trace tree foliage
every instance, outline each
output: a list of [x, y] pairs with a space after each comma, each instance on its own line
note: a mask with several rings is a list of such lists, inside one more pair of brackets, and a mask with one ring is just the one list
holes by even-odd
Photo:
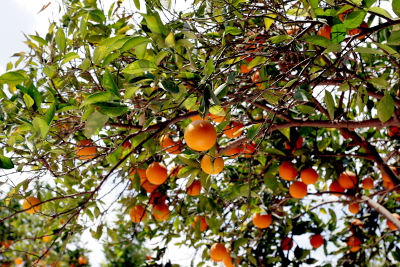
[[[400, 257], [395, 231], [387, 228], [387, 220], [400, 230], [400, 222], [392, 213], [398, 213], [398, 155], [400, 131], [399, 111], [400, 103], [398, 75], [399, 69], [400, 22], [379, 1], [291, 1], [195, 0], [186, 11], [175, 11], [172, 1], [116, 2], [109, 6], [97, 0], [65, 0], [59, 22], [51, 23], [46, 36], [26, 35], [29, 53], [17, 53], [18, 58], [0, 78], [2, 84], [0, 115], [2, 133], [0, 167], [8, 170], [3, 178], [7, 186], [2, 207], [9, 214], [0, 220], [3, 224], [32, 217], [46, 221], [53, 230], [52, 238], [65, 245], [71, 233], [78, 235], [89, 228], [94, 239], [108, 238], [127, 247], [126, 251], [105, 251], [116, 257], [130, 258], [132, 248], [127, 244], [142, 244], [143, 240], [162, 238], [163, 244], [155, 248], [156, 260], [149, 264], [161, 264], [167, 244], [176, 243], [194, 248], [204, 261], [192, 265], [201, 266], [210, 260], [210, 247], [217, 242], [225, 244], [234, 262], [239, 257], [241, 266], [298, 266], [303, 264], [325, 266], [389, 266], [398, 264]], [[211, 149], [199, 152], [188, 147], [184, 137], [185, 130], [194, 119], [211, 120], [217, 132], [217, 143]], [[169, 169], [167, 181], [158, 186], [149, 184], [143, 173], [152, 162], [161, 162]], [[22, 216], [23, 210], [13, 204], [31, 195], [42, 200], [40, 212]], [[220, 174], [206, 174], [201, 162], [203, 155], [224, 159], [224, 166]], [[302, 197], [301, 171], [310, 168], [316, 170], [319, 178], [315, 184], [306, 186], [306, 196]], [[263, 230], [255, 226], [251, 218], [255, 213], [272, 214], [272, 224]], [[22, 247], [25, 239], [45, 233], [29, 231], [15, 237], [14, 242], [6, 251]], [[324, 238], [323, 249], [316, 251], [303, 240], [320, 233]], [[114, 212], [122, 216], [111, 226], [106, 216]], [[362, 180], [373, 177], [373, 189], [363, 189]], [[358, 203], [360, 210], [355, 215], [347, 211], [347, 205]], [[399, 15], [400, 2], [392, 0], [394, 14]], [[197, 135], [196, 140], [210, 139], [209, 133]], [[146, 215], [132, 209], [138, 205], [144, 208]], [[200, 215], [208, 226], [203, 232], [201, 220]], [[296, 242], [289, 250], [291, 238]], [[104, 200], [111, 194], [113, 201]], [[202, 191], [196, 194], [198, 184]]]

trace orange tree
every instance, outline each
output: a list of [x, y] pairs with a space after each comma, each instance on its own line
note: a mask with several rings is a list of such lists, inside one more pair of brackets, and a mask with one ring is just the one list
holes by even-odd
[[[394, 214], [398, 213], [398, 152], [400, 135], [398, 71], [399, 67], [400, 21], [388, 12], [400, 13], [400, 2], [395, 0], [382, 7], [378, 1], [263, 1], [217, 0], [193, 1], [187, 10], [177, 12], [168, 1], [148, 0], [143, 8], [139, 0], [127, 3], [119, 1], [107, 6], [96, 0], [65, 0], [60, 21], [51, 23], [47, 35], [26, 35], [30, 53], [18, 53], [19, 60], [6, 66], [8, 71], [0, 76], [2, 86], [1, 107], [1, 166], [22, 179], [20, 183], [6, 182], [9, 187], [3, 208], [9, 208], [11, 199], [26, 200], [29, 195], [42, 201], [34, 206], [26, 204], [27, 210], [40, 209], [29, 216], [66, 220], [54, 238], [62, 238], [68, 233], [80, 234], [89, 227], [96, 240], [106, 235], [118, 238], [116, 227], [105, 228], [107, 215], [115, 210], [126, 216], [116, 224], [134, 223], [131, 240], [161, 238], [163, 244], [155, 248], [158, 258], [162, 259], [166, 244], [174, 242], [194, 248], [204, 260], [224, 261], [225, 266], [283, 266], [307, 264], [356, 266], [397, 264], [400, 257], [396, 229], [400, 229], [400, 222]], [[25, 211], [18, 208], [0, 221], [10, 220]], [[38, 181], [48, 183], [49, 191], [33, 185]], [[317, 262], [315, 254], [326, 254]], [[313, 242], [301, 242], [309, 237]]]

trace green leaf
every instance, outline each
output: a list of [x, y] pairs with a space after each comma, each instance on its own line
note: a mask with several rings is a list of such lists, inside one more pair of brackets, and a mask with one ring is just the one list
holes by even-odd
[[187, 165], [192, 167], [196, 168], [200, 167], [200, 165], [197, 161], [190, 159], [187, 158], [181, 155], [178, 155], [179, 160], [180, 160]]
[[333, 120], [335, 119], [334, 113], [335, 109], [335, 103], [332, 94], [327, 90], [325, 90], [324, 102], [325, 102], [330, 119]]
[[312, 98], [310, 94], [306, 91], [301, 89], [300, 89], [296, 90], [296, 91], [293, 96], [295, 100], [300, 101], [307, 101], [307, 102], [311, 100]]
[[399, 17], [400, 17], [400, 0], [392, 0], [392, 9], [395, 14]]
[[389, 88], [390, 86], [389, 82], [385, 79], [380, 77], [375, 77], [377, 78], [373, 78], [367, 81], [375, 85], [376, 86], [383, 88]]
[[268, 30], [271, 26], [275, 20], [275, 19], [277, 15], [275, 14], [265, 14], [264, 21], [265, 30]]
[[83, 15], [81, 19], [79, 29], [80, 29], [80, 33], [82, 38], [85, 38], [88, 32], [87, 28], [87, 24], [89, 19], [89, 13], [87, 13]]
[[46, 121], [36, 116], [32, 122], [33, 127], [35, 131], [35, 136], [38, 137], [44, 138], [46, 137], [49, 130], [49, 126]]
[[343, 24], [348, 29], [354, 29], [358, 27], [363, 22], [366, 15], [366, 11], [362, 10], [358, 10], [360, 11], [355, 11], [348, 14]]
[[230, 34], [235, 36], [241, 34], [242, 32], [242, 30], [238, 28], [230, 26], [227, 26], [225, 29], [225, 34]]
[[386, 17], [388, 18], [392, 18], [391, 14], [386, 10], [380, 7], [371, 7], [370, 6], [369, 11], [374, 12], [381, 15]]
[[210, 58], [207, 62], [204, 68], [204, 71], [203, 72], [206, 77], [209, 77], [214, 71], [215, 70], [214, 66], [214, 62], [212, 58]]
[[346, 29], [345, 25], [341, 24], [336, 24], [332, 26], [331, 32], [332, 42], [338, 44], [344, 40], [346, 35]]
[[394, 109], [395, 107], [393, 99], [389, 94], [385, 94], [379, 102], [377, 106], [377, 115], [380, 121], [383, 123], [390, 119], [393, 115]]
[[253, 124], [249, 129], [248, 127], [247, 134], [247, 139], [251, 140], [253, 139], [259, 134], [260, 128], [263, 125], [260, 123], [258, 124]]
[[60, 52], [64, 52], [66, 45], [66, 40], [64, 30], [63, 32], [62, 28], [58, 28], [55, 35], [55, 40], [56, 44], [60, 51]]
[[316, 35], [312, 35], [314, 36], [309, 36], [305, 38], [305, 41], [309, 43], [324, 47], [328, 47], [332, 42], [331, 40], [325, 37]]
[[7, 157], [3, 156], [0, 156], [0, 168], [3, 169], [10, 169], [14, 168], [14, 165], [11, 159]]
[[102, 102], [104, 102], [114, 100], [117, 98], [115, 95], [110, 92], [100, 92], [89, 96], [81, 105], [81, 107], [95, 103]]
[[119, 91], [117, 86], [112, 75], [111, 74], [107, 68], [103, 76], [103, 87], [107, 89], [107, 90], [115, 95], [119, 96]]
[[396, 58], [399, 58], [400, 56], [400, 54], [395, 50], [391, 47], [387, 45], [379, 43], [373, 43], [376, 45], [380, 48], [388, 53], [392, 56]]
[[169, 92], [177, 94], [180, 92], [178, 85], [172, 80], [165, 80], [161, 82], [163, 89]]
[[91, 62], [90, 59], [86, 58], [82, 61], [82, 62], [80, 66], [79, 67], [81, 68], [82, 72], [84, 72], [91, 66]]
[[66, 55], [65, 56], [61, 63], [61, 65], [62, 65], [74, 59], [79, 58], [81, 57], [76, 53], [75, 52], [71, 52]]
[[272, 147], [269, 147], [265, 149], [265, 153], [266, 152], [270, 154], [281, 155], [283, 156], [287, 155], [283, 152], [277, 149]]
[[148, 38], [140, 36], [135, 36], [137, 37], [132, 37], [127, 41], [124, 44], [120, 49], [121, 53], [131, 49], [139, 45], [144, 44], [150, 43], [152, 41]]
[[356, 47], [358, 48], [354, 49], [355, 52], [369, 54], [384, 54], [384, 52], [378, 50], [373, 48], [363, 47]]
[[109, 116], [105, 115], [102, 114], [98, 112], [93, 112], [88, 118], [85, 125], [84, 134], [87, 138], [91, 138], [91, 136], [96, 135], [97, 135], [107, 122], [109, 120]]
[[171, 53], [168, 51], [160, 51], [157, 55], [155, 60], [155, 64], [158, 65], [162, 62], [163, 59]]
[[0, 84], [16, 84], [24, 82], [24, 81], [28, 79], [23, 75], [21, 73], [10, 71], [12, 72], [7, 72], [1, 75], [0, 78]]
[[98, 64], [109, 54], [116, 49], [123, 45], [123, 42], [118, 42], [121, 38], [125, 38], [125, 36], [123, 35], [117, 35], [119, 36], [111, 37], [101, 42], [95, 49], [93, 53], [93, 63], [97, 65]]
[[34, 35], [30, 35], [30, 37], [41, 45], [45, 46], [49, 46], [48, 45], [47, 41], [42, 38], [39, 36]]
[[50, 126], [55, 114], [56, 110], [56, 104], [53, 102], [50, 106], [50, 107], [46, 112], [44, 116], [44, 121]]
[[152, 62], [148, 60], [142, 59], [140, 59], [130, 64], [121, 71], [128, 74], [136, 74], [141, 73], [147, 71], [153, 71], [157, 70], [157, 66]]
[[173, 46], [175, 43], [175, 38], [173, 32], [170, 32], [168, 36], [165, 39], [165, 43], [169, 46]]
[[392, 31], [391, 34], [387, 40], [387, 44], [390, 45], [400, 45], [400, 31]]
[[23, 97], [25, 105], [29, 108], [30, 106], [31, 108], [34, 103], [34, 101], [28, 94], [24, 94]]
[[159, 33], [165, 35], [166, 35], [166, 31], [165, 27], [162, 22], [158, 13], [156, 12], [154, 12], [154, 13], [149, 10], [148, 9], [148, 14], [142, 14], [146, 21], [147, 25], [148, 28], [154, 33]]
[[100, 108], [98, 111], [103, 114], [112, 117], [117, 117], [127, 113], [129, 110], [130, 109], [126, 106], [119, 103], [105, 102], [99, 102], [91, 105]]

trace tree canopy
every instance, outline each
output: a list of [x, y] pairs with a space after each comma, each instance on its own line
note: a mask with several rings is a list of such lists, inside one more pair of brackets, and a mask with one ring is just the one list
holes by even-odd
[[[18, 257], [27, 264], [39, 266], [83, 266], [91, 264], [78, 259], [85, 250], [69, 251], [65, 248], [89, 228], [93, 237], [104, 243], [110, 266], [159, 266], [168, 261], [166, 246], [172, 244], [194, 248], [203, 261], [192, 260], [192, 266], [208, 266], [222, 262], [226, 266], [398, 266], [400, 259], [399, 236], [399, 180], [400, 100], [399, 79], [400, 19], [400, 1], [353, 0], [349, 1], [196, 0], [185, 2], [190, 7], [180, 12], [175, 8], [180, 2], [153, 0], [116, 1], [109, 6], [99, 0], [67, 0], [62, 3], [59, 21], [51, 22], [46, 36], [26, 35], [27, 51], [16, 53], [17, 60], [8, 64], [6, 73], [0, 75], [1, 94], [0, 117], [1, 136], [0, 167], [5, 170], [1, 178], [0, 227], [0, 259], [7, 264]], [[147, 260], [143, 242], [155, 238], [162, 240]], [[49, 236], [52, 242], [41, 242]]]

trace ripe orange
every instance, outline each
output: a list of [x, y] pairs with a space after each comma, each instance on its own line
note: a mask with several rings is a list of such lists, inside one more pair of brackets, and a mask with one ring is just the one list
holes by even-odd
[[242, 151], [242, 149], [237, 147], [233, 148], [232, 148], [227, 151], [224, 154], [227, 156], [231, 156], [228, 158], [236, 158]]
[[192, 228], [194, 228], [195, 229], [198, 224], [199, 226], [199, 228], [201, 232], [205, 231], [208, 227], [207, 223], [204, 217], [202, 216], [197, 216], [194, 218], [194, 222], [192, 224]]
[[155, 185], [160, 185], [164, 183], [167, 180], [168, 176], [168, 172], [166, 166], [162, 163], [156, 162], [152, 162], [148, 167], [146, 171], [147, 180], [151, 183]]
[[21, 265], [23, 263], [23, 259], [20, 257], [18, 257], [14, 259], [15, 266], [16, 265]]
[[78, 264], [81, 265], [87, 264], [88, 262], [87, 258], [84, 256], [79, 256], [78, 260]]
[[170, 212], [168, 206], [165, 204], [157, 204], [159, 205], [154, 205], [152, 213], [153, 215], [157, 221], [164, 221], [168, 219], [170, 215]]
[[292, 238], [286, 237], [285, 237], [282, 242], [281, 245], [281, 249], [284, 250], [289, 250], [293, 247], [294, 243]]
[[362, 183], [362, 187], [366, 190], [370, 190], [370, 189], [374, 188], [374, 182], [373, 178], [369, 177], [364, 179], [363, 179]]
[[347, 243], [348, 246], [357, 246], [361, 245], [361, 241], [358, 237], [354, 236], [352, 236], [348, 238]]
[[222, 171], [224, 167], [224, 161], [221, 157], [217, 157], [220, 155], [215, 155], [216, 158], [213, 158], [206, 154], [203, 157], [201, 160], [201, 167], [204, 172], [211, 175], [217, 174], [221, 172], [223, 172]]
[[[36, 206], [32, 208], [31, 207], [41, 202], [38, 198], [31, 196], [27, 196], [29, 197], [26, 197], [23, 203], [23, 205], [22, 207], [24, 210], [27, 209], [26, 212], [31, 214], [39, 211], [41, 205]], [[29, 208], [31, 209], [28, 209]]]
[[[398, 172], [397, 167], [393, 166], [389, 166], [389, 168], [393, 171], [396, 176], [398, 175]], [[391, 182], [390, 178], [384, 174], [382, 172], [382, 178], [384, 181]]]
[[211, 148], [215, 145], [217, 138], [217, 134], [215, 129], [213, 125], [209, 121], [201, 120], [196, 120], [191, 123], [187, 126], [185, 130], [184, 137], [186, 143], [191, 149], [199, 151], [203, 151], [207, 150]]
[[395, 187], [394, 183], [393, 183], [389, 181], [383, 181], [383, 187], [388, 188], [386, 189], [391, 189]]
[[252, 69], [253, 68], [249, 68], [247, 65], [242, 64], [241, 66], [240, 64], [240, 72], [243, 73], [249, 73]]
[[318, 174], [313, 168], [309, 167], [310, 168], [305, 169], [300, 172], [300, 177], [303, 183], [307, 184], [305, 185], [312, 184], [313, 184], [317, 182], [318, 180]]
[[189, 118], [191, 119], [189, 120], [194, 121], [199, 120], [203, 120], [201, 116], [198, 114]]
[[196, 196], [200, 194], [202, 187], [201, 182], [199, 180], [195, 180], [187, 189], [187, 194], [191, 196]]
[[257, 70], [256, 72], [252, 74], [251, 78], [252, 82], [256, 84], [256, 86], [260, 88], [262, 87], [262, 83], [259, 83], [260, 79], [260, 70]]
[[236, 261], [237, 265], [235, 266], [233, 263], [233, 259], [230, 255], [228, 251], [228, 255], [223, 259], [223, 264], [224, 262], [225, 267], [233, 267], [239, 266], [240, 262], [239, 258], [236, 258]]
[[354, 233], [356, 228], [356, 227], [360, 227], [363, 228], [363, 224], [361, 220], [357, 219], [353, 219], [349, 226], [351, 232]]
[[151, 194], [149, 200], [149, 204], [165, 204], [166, 200], [166, 196], [164, 195], [160, 192], [155, 192]]
[[49, 236], [43, 236], [42, 238], [43, 242], [45, 242], [46, 243], [51, 241], [51, 237]]
[[93, 146], [91, 140], [89, 140], [85, 139], [87, 140], [82, 140], [78, 142], [76, 148], [75, 146], [76, 155], [78, 156], [77, 158], [81, 160], [87, 160], [91, 159], [95, 157], [97, 153], [97, 148]]
[[307, 195], [307, 185], [304, 183], [299, 181], [295, 181], [290, 185], [289, 190], [290, 195], [294, 198], [296, 198], [300, 199]]
[[251, 158], [256, 150], [257, 146], [258, 145], [254, 142], [250, 142], [252, 143], [244, 144], [242, 145], [243, 149], [242, 154], [244, 157]]
[[333, 195], [340, 196], [344, 195], [339, 193], [344, 193], [345, 191], [345, 189], [339, 184], [338, 180], [334, 180], [336, 181], [332, 181], [331, 185], [330, 183], [329, 191], [334, 192], [339, 192], [337, 193], [332, 193]]
[[[209, 116], [209, 118], [213, 120], [214, 122], [219, 123], [223, 122], [225, 120], [225, 116], [215, 115], [210, 113]], [[226, 110], [226, 108], [223, 109]]]
[[228, 252], [225, 246], [221, 243], [215, 243], [211, 246], [210, 251], [210, 256], [213, 261], [218, 262], [225, 260], [223, 259], [228, 256]]
[[[387, 225], [390, 230], [396, 230], [397, 228], [391, 221], [387, 220]], [[400, 215], [399, 215], [395, 213], [391, 214], [398, 219], [399, 221], [400, 219]]]
[[6, 240], [2, 242], [1, 241], [0, 248], [3, 247], [6, 249], [12, 245], [13, 244], [12, 240]]
[[163, 149], [164, 150], [169, 153], [172, 154], [179, 154], [182, 152], [183, 148], [183, 144], [181, 141], [175, 142], [172, 140], [168, 134], [165, 134], [161, 136], [160, 140], [160, 144]]
[[297, 175], [297, 171], [295, 168], [293, 163], [288, 161], [286, 161], [281, 164], [279, 168], [279, 174], [282, 179], [289, 181], [291, 181], [295, 179]]
[[356, 174], [350, 171], [345, 171], [339, 175], [338, 181], [341, 187], [345, 189], [350, 189], [355, 187], [357, 183], [357, 179]]
[[138, 223], [144, 220], [146, 216], [146, 212], [145, 208], [139, 205], [136, 205], [132, 207], [129, 214], [131, 218], [132, 222]]
[[146, 179], [145, 179], [143, 183], [141, 185], [145, 190], [148, 193], [153, 193], [158, 187], [158, 185], [155, 185], [151, 183]]
[[[348, 30], [348, 34], [351, 36], [356, 35], [363, 32], [363, 29], [362, 28], [366, 29], [369, 28], [368, 24], [366, 22], [362, 22], [360, 26], [358, 28], [350, 30], [349, 32]], [[367, 34], [363, 34], [356, 38], [362, 40], [366, 35]]]
[[326, 38], [331, 39], [331, 26], [327, 25], [322, 26], [319, 30], [318, 29], [317, 35], [322, 36]]
[[147, 179], [146, 170], [144, 169], [139, 169], [133, 168], [130, 173], [129, 175], [131, 176], [130, 179], [132, 180], [134, 179], [134, 175], [137, 173], [138, 173], [141, 183], [141, 184], [145, 182]]
[[350, 212], [354, 214], [357, 214], [359, 212], [360, 208], [358, 203], [352, 203], [348, 205], [349, 212]]
[[388, 136], [391, 137], [396, 136], [394, 135], [399, 135], [400, 133], [400, 128], [395, 126], [390, 126], [388, 130]]
[[243, 128], [243, 124], [233, 121], [231, 124], [226, 126], [223, 131], [225, 135], [229, 138], [234, 138], [238, 137], [242, 134], [243, 130], [240, 129]]
[[361, 249], [361, 247], [359, 246], [353, 246], [349, 249], [351, 252], [355, 252]]
[[311, 236], [310, 237], [310, 242], [311, 246], [315, 249], [318, 248], [324, 244], [324, 239], [320, 234], [316, 234]]
[[126, 150], [127, 149], [131, 149], [132, 143], [131, 145], [130, 141], [127, 141], [123, 143], [122, 146], [122, 151]]
[[255, 226], [262, 229], [266, 228], [271, 225], [272, 219], [272, 215], [270, 214], [262, 215], [259, 213], [254, 213], [252, 217], [252, 221]]

